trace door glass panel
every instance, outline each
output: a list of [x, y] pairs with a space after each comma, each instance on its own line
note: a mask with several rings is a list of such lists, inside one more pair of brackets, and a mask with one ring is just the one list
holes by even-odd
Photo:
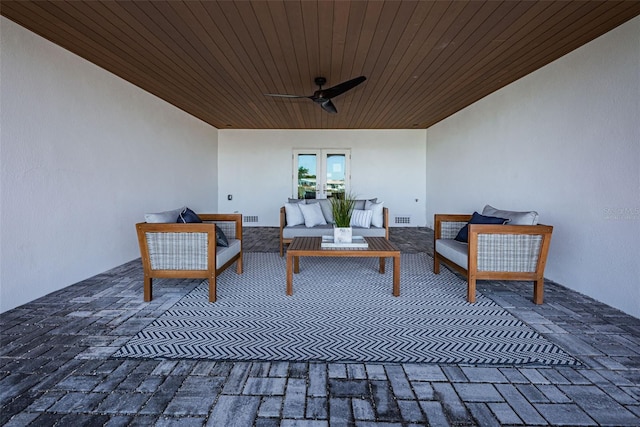
[[339, 198], [344, 198], [345, 192], [345, 184], [346, 158], [345, 154], [326, 154], [326, 198], [330, 198], [334, 197]]
[[317, 173], [317, 154], [297, 154], [297, 199], [316, 199]]

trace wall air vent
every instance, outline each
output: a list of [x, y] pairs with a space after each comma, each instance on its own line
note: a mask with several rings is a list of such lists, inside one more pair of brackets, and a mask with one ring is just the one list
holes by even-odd
[[246, 223], [258, 223], [258, 216], [243, 216], [243, 222]]
[[411, 217], [409, 216], [395, 216], [394, 219], [394, 223], [397, 224], [410, 224], [411, 222]]

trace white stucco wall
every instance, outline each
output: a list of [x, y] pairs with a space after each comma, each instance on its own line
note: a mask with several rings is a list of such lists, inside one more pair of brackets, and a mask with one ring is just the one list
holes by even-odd
[[564, 285], [640, 318], [640, 17], [635, 19], [430, 128], [427, 135], [427, 215], [432, 226], [434, 213], [460, 213], [480, 211], [487, 202], [500, 209], [537, 210], [543, 223], [555, 226], [545, 276]]
[[[351, 149], [351, 191], [359, 198], [377, 197], [389, 210], [391, 227], [395, 216], [409, 216], [411, 222], [402, 226], [425, 226], [426, 222], [424, 194], [425, 190], [424, 170], [426, 166], [425, 155], [426, 151], [425, 142], [426, 130], [219, 130], [219, 197], [218, 206], [222, 212], [240, 212], [244, 215], [258, 216], [259, 222], [247, 226], [279, 226], [279, 209], [292, 193], [292, 150], [302, 148]], [[226, 200], [228, 193], [233, 195], [233, 201]]]
[[34, 34], [4, 18], [0, 18], [1, 59], [0, 150], [1, 174], [0, 260], [0, 311], [4, 311], [139, 257], [134, 224], [144, 219], [142, 214], [188, 205], [197, 211], [217, 211], [217, 130], [174, 107]]

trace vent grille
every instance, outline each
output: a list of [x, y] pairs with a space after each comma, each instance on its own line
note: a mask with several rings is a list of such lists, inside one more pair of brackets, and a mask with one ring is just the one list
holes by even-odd
[[411, 223], [411, 219], [410, 216], [396, 216], [395, 219], [395, 224], [409, 224]]
[[243, 222], [246, 223], [255, 223], [259, 222], [258, 220], [258, 216], [243, 216]]

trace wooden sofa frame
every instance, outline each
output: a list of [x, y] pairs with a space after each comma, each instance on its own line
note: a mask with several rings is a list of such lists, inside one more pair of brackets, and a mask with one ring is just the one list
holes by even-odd
[[[237, 274], [242, 274], [243, 268], [242, 235], [242, 214], [198, 214], [204, 223], [190, 223], [186, 224], [176, 223], [137, 223], [136, 227], [144, 273], [144, 302], [152, 301], [152, 283], [154, 278], [197, 278], [208, 279], [209, 285], [209, 302], [216, 302], [216, 277], [224, 270], [235, 262]], [[147, 233], [175, 233], [178, 241], [180, 236], [186, 233], [202, 233], [206, 234], [207, 249], [206, 247], [206, 269], [189, 269], [165, 268], [153, 269], [152, 264]], [[230, 239], [240, 239], [240, 251], [220, 267], [216, 268], [217, 243], [216, 238], [216, 224], [220, 225], [222, 229], [227, 228], [234, 235], [226, 235]], [[223, 227], [223, 224], [231, 225], [231, 227]]]
[[[283, 205], [280, 209], [280, 220], [279, 235], [280, 243], [279, 241], [280, 257], [284, 256], [284, 246], [290, 244], [293, 239], [291, 238], [284, 238], [283, 233], [284, 229], [286, 226], [286, 213], [285, 208]], [[385, 230], [385, 239], [389, 239], [389, 216], [387, 207], [383, 207], [383, 227]], [[328, 231], [329, 233], [333, 231]]]
[[[468, 268], [466, 269], [438, 253], [436, 249], [436, 241], [443, 238], [443, 222], [458, 222], [461, 228], [470, 220], [472, 215], [446, 214], [436, 214], [434, 222], [434, 263], [433, 270], [435, 274], [439, 274], [440, 263], [443, 263], [465, 276], [468, 282], [467, 299], [470, 303], [475, 302], [476, 286], [476, 280], [499, 280], [530, 281], [534, 282], [533, 300], [535, 304], [542, 304], [544, 299], [544, 273], [553, 227], [545, 225], [499, 225], [473, 224], [469, 225], [469, 231], [467, 261]], [[501, 235], [517, 237], [525, 235], [540, 236], [541, 240], [536, 263], [535, 271], [478, 271], [478, 262], [479, 256], [487, 257], [506, 256], [516, 256], [510, 250], [503, 248], [493, 248], [494, 252], [479, 253], [479, 240], [486, 235]], [[444, 238], [454, 238], [455, 234], [450, 234]]]

